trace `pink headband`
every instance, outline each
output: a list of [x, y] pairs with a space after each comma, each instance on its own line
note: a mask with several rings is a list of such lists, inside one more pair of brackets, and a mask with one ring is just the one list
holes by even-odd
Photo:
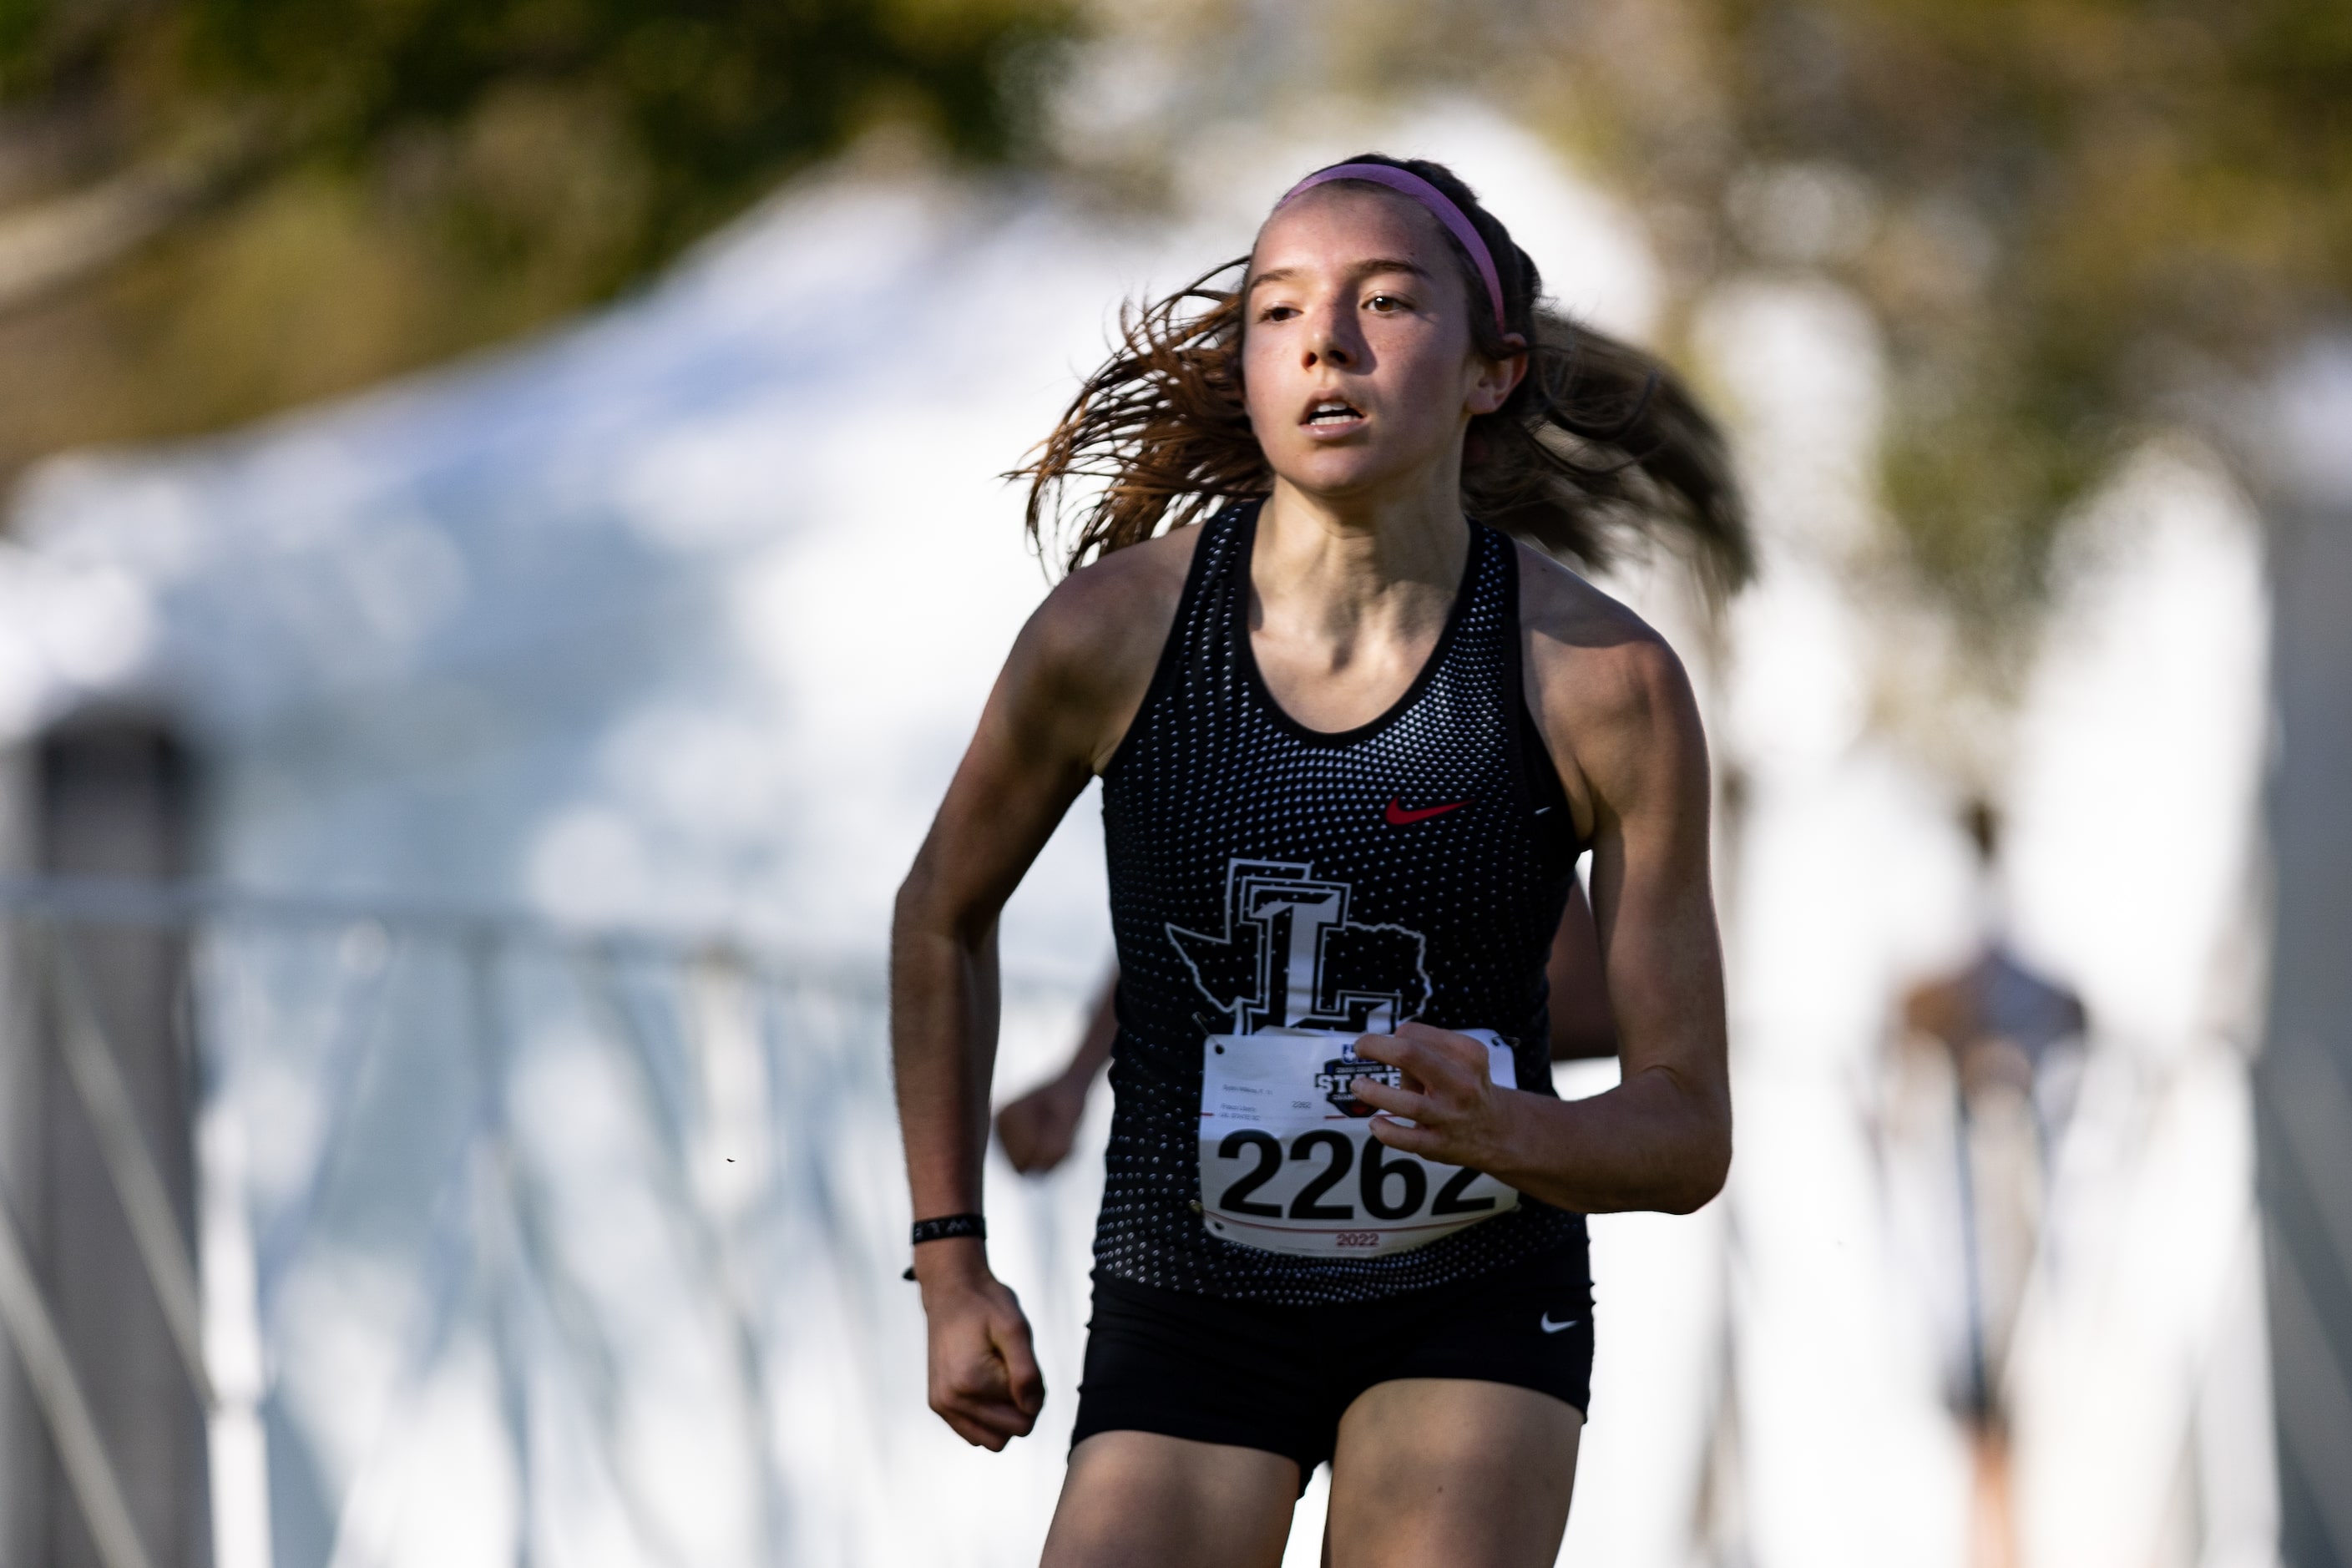
[[1462, 210], [1435, 185], [1411, 172], [1386, 164], [1360, 163], [1333, 165], [1310, 174], [1292, 187], [1276, 205], [1276, 210], [1307, 191], [1335, 180], [1360, 180], [1377, 184], [1409, 196], [1423, 205], [1463, 245], [1479, 270], [1492, 302], [1498, 332], [1507, 333], [1501, 282], [1486, 243]]

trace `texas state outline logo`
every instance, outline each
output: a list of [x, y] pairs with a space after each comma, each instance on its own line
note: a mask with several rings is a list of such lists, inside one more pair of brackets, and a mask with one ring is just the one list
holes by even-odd
[[1199, 992], [1222, 1016], [1203, 1021], [1205, 1033], [1249, 1034], [1269, 1026], [1319, 1028], [1352, 1033], [1386, 1033], [1420, 1014], [1432, 994], [1423, 933], [1401, 925], [1349, 920], [1350, 883], [1315, 877], [1312, 865], [1234, 858], [1229, 863], [1225, 931], [1214, 935], [1167, 923], [1164, 928]]

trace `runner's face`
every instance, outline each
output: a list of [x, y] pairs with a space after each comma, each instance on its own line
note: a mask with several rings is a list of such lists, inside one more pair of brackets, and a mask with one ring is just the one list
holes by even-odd
[[1463, 437], [1469, 418], [1501, 406], [1525, 362], [1487, 363], [1475, 352], [1467, 310], [1487, 305], [1471, 299], [1437, 220], [1406, 198], [1341, 187], [1322, 187], [1277, 211], [1258, 236], [1244, 301], [1244, 373], [1248, 416], [1277, 477], [1312, 494], [1339, 497], [1457, 482]]

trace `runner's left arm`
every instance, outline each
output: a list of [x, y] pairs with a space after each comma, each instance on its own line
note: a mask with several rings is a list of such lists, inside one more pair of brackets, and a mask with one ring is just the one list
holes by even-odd
[[1573, 637], [1538, 640], [1537, 657], [1549, 663], [1538, 714], [1593, 849], [1592, 891], [1606, 993], [1618, 1031], [1622, 1081], [1606, 1093], [1574, 1102], [1496, 1086], [1488, 1079], [1485, 1048], [1470, 1037], [1415, 1023], [1359, 1043], [1359, 1054], [1402, 1068], [1404, 1088], [1360, 1081], [1358, 1096], [1392, 1115], [1376, 1120], [1375, 1135], [1393, 1148], [1484, 1171], [1544, 1202], [1581, 1212], [1694, 1211], [1720, 1191], [1731, 1157], [1731, 1126], [1721, 953], [1709, 884], [1707, 760], [1696, 702], [1680, 663], [1661, 639], [1621, 608], [1580, 612]]

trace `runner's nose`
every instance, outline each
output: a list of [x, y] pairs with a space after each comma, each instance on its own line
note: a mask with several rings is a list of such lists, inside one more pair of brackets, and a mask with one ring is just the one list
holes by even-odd
[[1357, 364], [1362, 356], [1351, 337], [1352, 320], [1346, 310], [1334, 307], [1318, 311], [1314, 331], [1308, 338], [1303, 362], [1309, 369], [1319, 363], [1345, 369]]

